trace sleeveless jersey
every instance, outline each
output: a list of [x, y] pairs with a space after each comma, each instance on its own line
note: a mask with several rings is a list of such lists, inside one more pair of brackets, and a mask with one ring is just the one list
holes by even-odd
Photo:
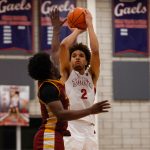
[[[63, 134], [64, 135], [68, 134], [67, 128], [68, 124], [66, 121], [58, 121], [57, 118], [52, 112], [46, 103], [45, 103], [41, 100], [39, 100], [41, 109], [42, 120], [42, 124], [39, 129], [34, 138], [34, 150], [46, 150], [44, 149], [51, 150], [64, 150]], [[65, 86], [60, 82], [56, 80], [47, 80], [39, 84], [39, 91], [40, 89], [40, 87], [44, 84], [42, 83], [48, 82], [54, 85], [58, 89], [59, 93], [59, 98], [62, 104], [64, 109], [67, 109], [68, 107], [69, 102], [66, 96], [65, 91]], [[38, 94], [39, 98], [40, 96], [40, 92]]]
[[[45, 104], [42, 100], [38, 100], [40, 101], [41, 112], [42, 118], [42, 125], [41, 127], [47, 128], [51, 128], [56, 130], [57, 131], [62, 133], [66, 131], [67, 127], [67, 122], [65, 121], [61, 122], [63, 121], [58, 121], [57, 118], [51, 111], [48, 107], [46, 103]], [[65, 93], [65, 87], [60, 81], [56, 80], [47, 80], [39, 84], [39, 90], [40, 88], [43, 84], [43, 83], [47, 82], [51, 83], [55, 86], [56, 86], [59, 91], [59, 97], [64, 109], [68, 109], [69, 103], [69, 101]], [[38, 94], [40, 94], [39, 92]]]
[[[86, 70], [84, 74], [82, 75], [78, 72], [74, 70], [73, 69], [68, 79], [65, 83], [65, 85], [66, 93], [69, 99], [70, 109], [73, 110], [78, 110], [87, 108], [93, 105], [95, 98], [95, 94], [93, 82], [91, 77], [90, 73]], [[95, 116], [91, 115], [86, 117], [80, 119], [80, 120], [84, 120], [89, 122], [94, 123], [94, 117]]]

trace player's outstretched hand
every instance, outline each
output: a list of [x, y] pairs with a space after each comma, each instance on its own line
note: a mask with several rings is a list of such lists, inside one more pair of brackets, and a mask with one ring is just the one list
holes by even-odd
[[52, 11], [50, 12], [50, 16], [51, 22], [53, 27], [59, 27], [59, 28], [63, 25], [66, 20], [67, 19], [61, 20], [60, 17], [58, 8], [56, 8], [52, 9]]
[[103, 100], [105, 101], [98, 102], [94, 104], [90, 107], [91, 113], [92, 114], [96, 114], [101, 113], [108, 112], [108, 109], [111, 108], [110, 103], [109, 104], [108, 100]]

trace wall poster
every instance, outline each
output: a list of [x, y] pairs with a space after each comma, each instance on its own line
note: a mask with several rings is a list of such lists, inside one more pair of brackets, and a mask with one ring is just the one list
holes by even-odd
[[114, 56], [134, 56], [132, 57], [139, 56], [146, 57], [149, 55], [148, 36], [148, 1], [146, 0], [113, 0], [113, 12], [114, 40]]
[[9, 85], [0, 85], [0, 126], [28, 126], [29, 124], [29, 90], [29, 86], [25, 86]]

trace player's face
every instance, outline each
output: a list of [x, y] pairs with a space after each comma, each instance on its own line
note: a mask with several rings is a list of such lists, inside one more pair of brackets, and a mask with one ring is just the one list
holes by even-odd
[[73, 69], [78, 70], [85, 70], [85, 65], [87, 65], [86, 57], [85, 56], [84, 52], [80, 51], [81, 50], [78, 50], [74, 51], [71, 55], [71, 64]]

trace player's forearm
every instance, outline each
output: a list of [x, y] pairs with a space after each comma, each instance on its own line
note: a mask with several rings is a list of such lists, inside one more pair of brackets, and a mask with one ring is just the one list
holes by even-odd
[[95, 54], [99, 53], [99, 45], [98, 40], [96, 34], [94, 30], [93, 24], [90, 24], [88, 27], [88, 31], [90, 43], [90, 47], [93, 53], [97, 53]]
[[69, 121], [74, 120], [87, 116], [91, 114], [91, 109], [89, 108], [82, 110], [64, 110], [58, 114], [57, 115], [58, 119], [62, 121]]
[[72, 45], [76, 40], [78, 36], [80, 33], [78, 29], [75, 29], [74, 31], [61, 42], [61, 45], [63, 45], [68, 48], [71, 46], [72, 46]]
[[53, 61], [56, 66], [60, 65], [59, 64], [59, 57], [58, 53], [60, 44], [60, 27], [53, 27], [53, 31], [52, 42], [50, 54]]
[[54, 27], [53, 30], [52, 43], [51, 47], [52, 51], [53, 52], [54, 52], [58, 51], [60, 44], [60, 27]]
[[100, 68], [100, 62], [99, 49], [99, 45], [97, 37], [94, 31], [93, 25], [92, 23], [88, 26], [88, 30], [90, 42], [91, 53], [92, 51], [90, 65], [91, 67], [90, 68], [92, 76], [92, 78], [95, 86], [97, 81], [98, 80]]

